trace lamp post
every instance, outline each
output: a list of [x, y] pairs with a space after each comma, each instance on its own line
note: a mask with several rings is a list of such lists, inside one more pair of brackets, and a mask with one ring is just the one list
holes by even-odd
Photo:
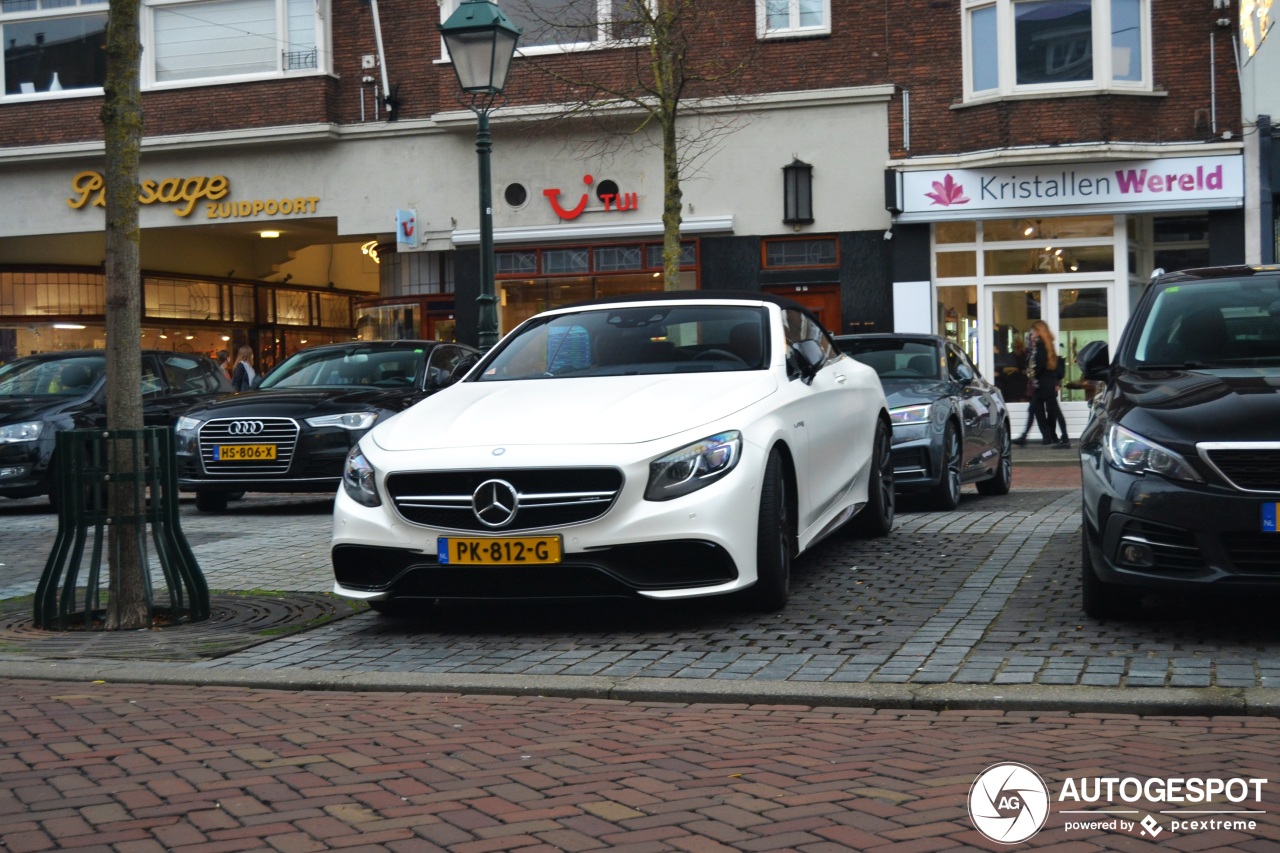
[[502, 94], [521, 29], [515, 26], [491, 0], [464, 0], [440, 27], [445, 43], [462, 91], [471, 97], [470, 108], [478, 117], [476, 141], [480, 189], [480, 279], [478, 345], [483, 351], [491, 348], [499, 339], [496, 308], [490, 160], [491, 142], [489, 115], [498, 97]]

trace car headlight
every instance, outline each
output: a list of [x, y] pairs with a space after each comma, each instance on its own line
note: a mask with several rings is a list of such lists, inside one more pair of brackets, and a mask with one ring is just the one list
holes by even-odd
[[353, 500], [365, 506], [372, 507], [379, 506], [381, 502], [375, 484], [376, 471], [356, 446], [349, 452], [344, 465], [343, 476], [343, 485], [346, 492]]
[[705, 438], [674, 451], [650, 463], [650, 474], [645, 493], [645, 500], [662, 501], [677, 498], [702, 488], [721, 478], [736, 466], [741, 454], [742, 438], [739, 431], [729, 431]]
[[893, 425], [900, 425], [928, 423], [930, 418], [931, 404], [923, 404], [904, 407], [890, 410], [890, 417]]
[[180, 416], [175, 424], [175, 431], [179, 433], [193, 433], [197, 431], [202, 423], [200, 419], [184, 416]]
[[1112, 424], [1107, 429], [1104, 446], [1108, 460], [1113, 467], [1126, 472], [1136, 474], [1154, 473], [1168, 478], [1198, 482], [1204, 481], [1181, 455], [1118, 425]]
[[366, 430], [372, 427], [378, 416], [378, 412], [354, 412], [332, 415], [319, 416], [306, 419], [306, 423], [312, 427], [337, 427], [349, 430]]
[[43, 422], [35, 421], [0, 426], [0, 443], [16, 443], [34, 441], [38, 439], [43, 429]]

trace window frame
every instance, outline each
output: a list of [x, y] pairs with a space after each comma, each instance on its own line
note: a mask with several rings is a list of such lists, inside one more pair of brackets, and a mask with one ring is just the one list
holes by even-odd
[[[1112, 0], [1090, 0], [1092, 37], [1093, 74], [1091, 79], [1058, 83], [1040, 83], [1018, 84], [1016, 78], [1016, 57], [1015, 6], [1036, 0], [961, 0], [963, 103], [979, 103], [1019, 96], [1037, 97], [1070, 94], [1122, 93], [1149, 94], [1154, 91], [1153, 77], [1151, 0], [1137, 0], [1140, 26], [1140, 71], [1138, 80], [1113, 80], [1112, 22]], [[997, 82], [994, 88], [974, 90], [974, 32], [973, 19], [976, 11], [995, 9], [997, 54]]]
[[762, 39], [798, 38], [830, 35], [832, 31], [831, 22], [831, 0], [821, 0], [823, 23], [817, 26], [802, 26], [798, 25], [800, 0], [787, 0], [789, 7], [789, 26], [771, 31], [768, 27], [768, 8], [769, 0], [756, 0], [757, 26], [757, 38]]
[[[615, 0], [595, 0], [598, 18], [598, 30], [596, 38], [590, 41], [582, 41], [543, 45], [530, 45], [522, 44], [518, 41], [515, 53], [516, 57], [527, 56], [548, 55], [642, 45], [650, 40], [646, 37], [624, 38], [615, 38], [608, 33], [612, 23], [612, 13]], [[439, 0], [440, 24], [445, 22], [464, 0]], [[438, 63], [451, 63], [452, 61], [443, 38], [441, 37]], [[652, 9], [657, 0], [642, 0]], [[520, 25], [513, 18], [513, 24]]]
[[[0, 5], [0, 37], [6, 26], [87, 18], [93, 16], [106, 16], [108, 12], [108, 0], [84, 0], [66, 5], [52, 5], [45, 7], [37, 0], [36, 8], [17, 11], [4, 11]], [[8, 93], [5, 66], [5, 61], [0, 61], [0, 100], [11, 101], [30, 101], [103, 94], [103, 86], [92, 86], [69, 88], [59, 79], [60, 88]], [[105, 24], [102, 36], [105, 44]], [[0, 60], [6, 60], [5, 56], [0, 56]]]

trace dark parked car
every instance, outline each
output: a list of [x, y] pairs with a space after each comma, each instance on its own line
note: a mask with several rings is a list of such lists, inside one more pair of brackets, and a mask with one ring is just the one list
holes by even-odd
[[894, 486], [899, 493], [925, 493], [936, 507], [952, 510], [959, 503], [961, 484], [974, 482], [982, 495], [1007, 495], [1012, 482], [1011, 439], [1007, 408], [1000, 391], [985, 379], [961, 348], [938, 336], [922, 334], [866, 334], [835, 337], [842, 351], [875, 369], [884, 388], [893, 424]]
[[197, 508], [211, 513], [225, 510], [228, 499], [239, 492], [337, 492], [348, 452], [373, 425], [413, 405], [453, 381], [478, 360], [479, 352], [463, 345], [430, 341], [379, 341], [317, 346], [296, 353], [268, 373], [257, 390], [236, 394], [185, 413], [176, 426], [179, 488], [196, 493]]
[[1096, 618], [1121, 617], [1139, 610], [1143, 590], [1280, 590], [1280, 534], [1277, 530], [1277, 503], [1280, 499], [1280, 267], [1227, 267], [1170, 273], [1153, 278], [1140, 298], [1111, 357], [1105, 342], [1090, 343], [1076, 355], [1084, 378], [1103, 382], [1080, 440], [1083, 492], [1082, 588], [1084, 612]]
[[[58, 430], [106, 427], [105, 354], [101, 349], [32, 354], [0, 366], [0, 495], [18, 499], [48, 494], [54, 499], [54, 477], [53, 460]], [[142, 351], [142, 392], [144, 423], [149, 426], [171, 426], [181, 411], [232, 391], [225, 373], [208, 357], [183, 352]]]

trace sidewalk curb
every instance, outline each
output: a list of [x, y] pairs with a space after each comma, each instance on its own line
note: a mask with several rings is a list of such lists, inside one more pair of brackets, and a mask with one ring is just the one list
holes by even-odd
[[1129, 688], [1081, 686], [848, 683], [765, 681], [728, 681], [717, 679], [626, 678], [412, 673], [266, 671], [153, 663], [144, 666], [113, 662], [32, 662], [0, 661], [0, 678], [68, 682], [105, 682], [271, 690], [377, 692], [539, 696], [631, 702], [666, 702], [684, 704], [798, 705], [812, 707], [911, 709], [934, 711], [985, 710], [1111, 714], [1151, 716], [1280, 716], [1280, 688]]

